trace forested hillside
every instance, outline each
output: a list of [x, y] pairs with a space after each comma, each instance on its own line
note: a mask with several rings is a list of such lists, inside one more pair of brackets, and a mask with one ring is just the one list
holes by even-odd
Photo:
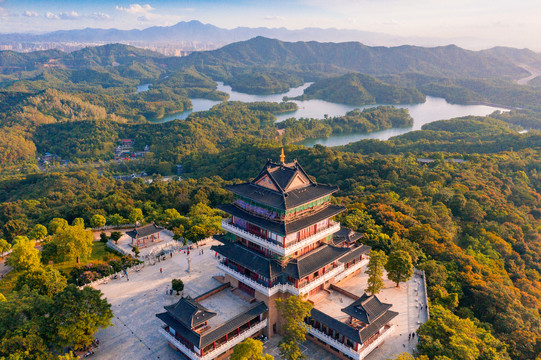
[[436, 75], [487, 78], [492, 77], [501, 77], [516, 78], [528, 75], [526, 71], [507, 59], [487, 53], [465, 50], [452, 45], [443, 47], [427, 48], [412, 46], [388, 47], [370, 47], [356, 42], [338, 43], [298, 42], [287, 42], [261, 37], [257, 37], [247, 41], [235, 43], [213, 51], [195, 53], [185, 58], [166, 60], [182, 66], [190, 65], [197, 66], [203, 62], [207, 66], [259, 66], [263, 65], [272, 67], [300, 69], [314, 71], [352, 71], [375, 75], [414, 72]]
[[297, 100], [320, 99], [332, 102], [354, 105], [381, 104], [413, 104], [425, 102], [425, 97], [420, 91], [387, 84], [373, 77], [366, 75], [354, 73], [350, 73], [339, 77], [335, 77], [319, 80], [304, 90], [304, 94], [295, 98]]
[[[76, 54], [49, 52], [27, 54], [3, 53], [0, 99], [0, 240], [3, 248], [31, 239], [52, 235], [44, 255], [33, 260], [63, 281], [61, 295], [48, 296], [24, 287], [23, 269], [13, 278], [0, 281], [0, 314], [0, 356], [37, 359], [59, 359], [56, 355], [70, 339], [59, 339], [63, 315], [54, 304], [78, 291], [65, 284], [70, 275], [46, 269], [49, 260], [59, 258], [53, 248], [57, 225], [88, 239], [82, 224], [95, 224], [96, 217], [105, 223], [116, 225], [144, 219], [168, 226], [175, 234], [196, 240], [220, 231], [221, 213], [212, 208], [231, 199], [225, 185], [250, 179], [269, 158], [277, 160], [283, 145], [287, 161], [297, 159], [318, 182], [339, 185], [333, 201], [349, 208], [338, 220], [364, 234], [362, 242], [386, 252], [399, 247], [410, 254], [417, 268], [426, 270], [432, 319], [421, 327], [419, 353], [431, 360], [529, 360], [541, 357], [540, 305], [541, 291], [541, 116], [538, 103], [541, 89], [508, 81], [528, 74], [511, 63], [520, 59], [535, 62], [535, 54], [502, 50], [471, 52], [454, 47], [436, 48], [371, 48], [358, 44], [287, 43], [260, 38], [180, 59], [167, 58], [121, 46], [86, 49]], [[353, 83], [365, 99], [389, 98], [407, 102], [429, 95], [443, 96], [456, 102], [489, 101], [525, 107], [481, 117], [472, 116], [435, 122], [387, 141], [365, 140], [337, 148], [318, 146], [310, 148], [294, 144], [305, 139], [351, 132], [366, 132], [413, 125], [408, 110], [383, 106], [321, 119], [289, 119], [277, 125], [275, 114], [296, 110], [295, 102], [276, 103], [224, 101], [206, 111], [192, 113], [186, 120], [152, 124], [149, 119], [192, 107], [190, 97], [225, 100], [228, 95], [217, 91], [215, 80], [233, 79], [235, 74], [243, 74], [234, 86], [255, 92], [276, 91], [309, 80], [318, 81], [316, 96], [338, 96], [344, 81]], [[112, 160], [120, 139], [133, 139], [133, 151], [146, 152], [135, 160]], [[48, 151], [72, 162], [68, 166], [37, 166], [37, 158]], [[146, 178], [129, 181], [114, 180], [112, 175], [147, 173]], [[135, 86], [151, 82], [149, 90], [137, 93]], [[50, 313], [58, 327], [43, 327]], [[353, 71], [383, 75], [378, 78], [360, 74], [344, 75]], [[29, 64], [27, 69], [13, 69], [14, 64]], [[14, 348], [26, 336], [33, 340]], [[182, 179], [174, 176], [182, 164]], [[107, 303], [97, 302], [107, 314]]]

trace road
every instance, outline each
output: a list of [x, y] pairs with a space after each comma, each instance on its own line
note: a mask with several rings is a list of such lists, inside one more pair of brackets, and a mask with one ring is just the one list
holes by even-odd
[[538, 70], [531, 67], [527, 65], [521, 64], [518, 65], [528, 72], [530, 72], [531, 75], [528, 76], [520, 79], [515, 82], [520, 85], [525, 85], [531, 80], [541, 75], [541, 70]]

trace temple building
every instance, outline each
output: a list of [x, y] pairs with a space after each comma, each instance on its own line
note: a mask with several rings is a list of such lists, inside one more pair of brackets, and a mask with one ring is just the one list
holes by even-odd
[[162, 241], [160, 238], [160, 232], [164, 230], [164, 228], [157, 226], [154, 222], [141, 227], [136, 227], [132, 230], [125, 233], [131, 237], [131, 246], [136, 246], [142, 248]]
[[[234, 203], [218, 206], [231, 217], [222, 221], [222, 227], [226, 234], [216, 238], [224, 245], [211, 247], [221, 258], [217, 266], [224, 281], [250, 303], [265, 309], [259, 324], [265, 324], [261, 331], [269, 337], [281, 332], [283, 322], [274, 300], [300, 294], [311, 301], [343, 279], [359, 272], [368, 261], [367, 255], [371, 247], [360, 244], [363, 235], [342, 227], [333, 218], [347, 209], [331, 203], [331, 196], [339, 187], [319, 184], [308, 175], [297, 161], [287, 164], [282, 150], [280, 163], [268, 161], [253, 181], [227, 186], [235, 197]], [[361, 297], [353, 296], [354, 302], [338, 310], [350, 316], [337, 316], [315, 306], [310, 317], [304, 320], [310, 325], [309, 338], [342, 359], [361, 359], [384, 340], [384, 335], [392, 330], [390, 322], [398, 313], [389, 310], [391, 305], [381, 303], [377, 297], [365, 295]], [[193, 357], [193, 351], [210, 349], [210, 343], [203, 342], [190, 332], [197, 332], [197, 326], [178, 320], [167, 308], [169, 314], [158, 315], [186, 346], [192, 349], [187, 356], [193, 359], [204, 357]], [[182, 300], [176, 305], [186, 307], [187, 300]], [[230, 350], [218, 357], [226, 356]], [[188, 335], [192, 336], [193, 340], [188, 340]]]

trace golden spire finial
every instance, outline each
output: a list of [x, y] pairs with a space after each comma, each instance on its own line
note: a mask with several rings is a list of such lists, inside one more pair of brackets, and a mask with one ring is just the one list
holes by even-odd
[[285, 162], [285, 157], [284, 150], [282, 147], [281, 151], [280, 160], [283, 165]]

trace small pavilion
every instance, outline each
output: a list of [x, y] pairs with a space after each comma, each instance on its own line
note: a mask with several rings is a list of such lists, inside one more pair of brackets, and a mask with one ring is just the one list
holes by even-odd
[[125, 233], [131, 237], [131, 246], [144, 247], [154, 243], [161, 242], [160, 233], [164, 228], [158, 226], [154, 223], [137, 228], [134, 229]]

